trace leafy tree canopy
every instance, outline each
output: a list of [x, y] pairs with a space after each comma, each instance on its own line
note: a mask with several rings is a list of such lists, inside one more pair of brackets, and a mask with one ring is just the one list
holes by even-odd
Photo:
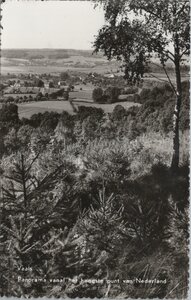
[[1, 109], [0, 110], [0, 122], [18, 122], [19, 119], [18, 114], [18, 106], [12, 103], [8, 104], [3, 104]]
[[149, 1], [145, 0], [95, 0], [96, 5], [102, 4], [104, 8], [106, 24], [100, 30], [94, 44], [96, 52], [100, 50], [104, 52], [108, 59], [116, 58], [122, 62], [125, 69], [125, 77], [131, 81], [140, 79], [143, 75], [147, 64], [154, 53], [157, 53], [159, 59], [164, 67], [168, 59], [177, 64], [183, 59], [184, 55], [189, 54], [190, 45], [189, 40], [189, 12], [190, 10], [189, 1], [167, 0], [153, 0]]

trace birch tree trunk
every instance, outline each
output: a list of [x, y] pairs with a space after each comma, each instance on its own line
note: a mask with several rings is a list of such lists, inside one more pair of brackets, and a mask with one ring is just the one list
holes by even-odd
[[173, 152], [171, 166], [171, 170], [174, 172], [176, 172], [179, 166], [180, 154], [180, 143], [179, 130], [180, 116], [180, 112], [182, 100], [182, 86], [181, 81], [180, 62], [179, 48], [178, 41], [178, 37], [176, 38], [175, 49], [175, 62], [176, 82], [176, 100], [174, 112], [173, 125]]

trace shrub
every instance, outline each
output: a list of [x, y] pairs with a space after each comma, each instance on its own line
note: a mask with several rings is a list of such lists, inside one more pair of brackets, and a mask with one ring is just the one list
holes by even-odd
[[112, 119], [119, 120], [123, 119], [123, 117], [127, 115], [127, 111], [125, 109], [122, 105], [116, 105], [114, 109], [113, 110], [112, 115]]
[[73, 86], [70, 82], [69, 86], [68, 90], [69, 88], [69, 91], [73, 91], [74, 89], [74, 84]]
[[[143, 104], [139, 109], [139, 112], [137, 116], [136, 125], [137, 129], [141, 132], [143, 132], [146, 130], [154, 130], [155, 132], [159, 131], [167, 133], [173, 130], [173, 115], [175, 103], [175, 96], [170, 86], [168, 85], [164, 85], [159, 87], [157, 86], [152, 89], [153, 90], [143, 89], [140, 94], [140, 98], [135, 101]], [[180, 113], [180, 130], [184, 131], [189, 128], [189, 86], [187, 82], [183, 83], [182, 102]]]
[[82, 136], [84, 141], [88, 141], [93, 140], [97, 137], [99, 136], [99, 129], [100, 125], [98, 120], [97, 119], [95, 115], [91, 115], [93, 116], [89, 116], [85, 119], [84, 120], [82, 124]]
[[30, 122], [32, 126], [36, 128], [40, 126], [42, 119], [42, 113], [37, 113], [39, 114], [33, 114], [30, 119]]
[[45, 96], [41, 98], [41, 101], [47, 101], [48, 100]]
[[44, 83], [41, 79], [37, 79], [38, 80], [35, 80], [34, 84], [36, 85], [34, 86], [40, 87], [44, 87]]
[[92, 97], [94, 101], [94, 102], [99, 103], [103, 101], [102, 97], [103, 99], [103, 92], [102, 88], [96, 88], [93, 90]]
[[69, 92], [68, 91], [64, 91], [63, 94], [63, 96], [65, 100], [69, 100]]
[[138, 94], [134, 94], [134, 102], [136, 103], [140, 103], [140, 95]]
[[14, 101], [15, 103], [19, 103], [20, 98], [18, 97], [20, 96], [17, 96]]
[[79, 230], [80, 234], [86, 236], [90, 236], [93, 238], [87, 240], [87, 246], [89, 247], [93, 246], [93, 247], [99, 255], [101, 250], [106, 254], [106, 257], [109, 253], [111, 256], [119, 253], [120, 246], [122, 246], [124, 238], [124, 231], [126, 234], [126, 229], [122, 220], [122, 207], [118, 211], [115, 206], [115, 199], [113, 194], [107, 197], [104, 188], [103, 191], [99, 191], [99, 198], [95, 201], [96, 210], [92, 205], [87, 212], [86, 216], [79, 224]]
[[36, 97], [36, 101], [40, 101], [41, 100], [43, 96], [42, 92], [39, 92]]
[[127, 111], [127, 115], [132, 115], [130, 116], [135, 117], [137, 114], [139, 110], [139, 107], [137, 106], [131, 106]]
[[118, 101], [118, 98], [120, 94], [120, 90], [119, 88], [114, 86], [111, 86], [107, 88], [104, 93], [107, 97], [107, 102], [109, 103], [113, 103]]
[[17, 122], [19, 121], [18, 110], [18, 106], [12, 103], [8, 104], [3, 104], [1, 109], [0, 110], [0, 122]]
[[6, 100], [7, 104], [9, 102], [14, 102], [14, 98], [11, 96], [9, 96]]
[[32, 96], [30, 94], [28, 99], [30, 100], [28, 101], [33, 101], [34, 100]]
[[49, 112], [47, 111], [43, 113], [34, 114], [32, 115], [29, 121], [30, 125], [36, 128], [39, 127], [44, 127], [52, 129], [56, 129], [55, 128], [57, 125], [58, 121], [60, 117], [60, 114], [56, 112]]
[[67, 72], [62, 72], [60, 75], [60, 79], [63, 81], [67, 80], [71, 77], [70, 76]]
[[79, 106], [78, 108], [77, 119], [82, 120], [83, 120], [90, 116], [94, 116], [98, 119], [96, 120], [100, 120], [102, 119], [104, 115], [104, 111], [100, 108], [93, 107]]
[[54, 130], [56, 127], [58, 123], [59, 117], [60, 119], [60, 114], [56, 112], [50, 111], [52, 112], [50, 112], [47, 111], [42, 114], [42, 120], [40, 126], [41, 127], [51, 130]]
[[51, 80], [49, 83], [49, 88], [54, 88], [54, 84]]
[[143, 103], [148, 100], [150, 99], [151, 92], [150, 89], [143, 88], [140, 94], [140, 99], [142, 104]]

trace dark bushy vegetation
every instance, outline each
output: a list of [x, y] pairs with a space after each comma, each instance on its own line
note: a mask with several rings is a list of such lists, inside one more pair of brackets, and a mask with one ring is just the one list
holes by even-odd
[[92, 97], [94, 101], [94, 102], [98, 103], [102, 103], [103, 101], [103, 89], [101, 88], [96, 88], [93, 90]]
[[0, 122], [3, 123], [13, 123], [11, 122], [15, 123], [15, 122], [17, 123], [19, 119], [18, 114], [18, 106], [12, 103], [10, 104], [3, 104], [1, 109], [0, 110]]
[[118, 98], [120, 94], [120, 89], [118, 87], [112, 86], [110, 87], [109, 87], [105, 90], [104, 94], [105, 94], [107, 98], [107, 102], [109, 103], [113, 103], [118, 101]]
[[87, 118], [87, 117], [91, 117], [96, 116], [98, 120], [98, 121], [102, 121], [101, 120], [104, 116], [104, 112], [101, 108], [91, 107], [83, 106], [79, 106], [78, 108], [78, 112], [76, 118], [80, 120], [83, 120]]
[[120, 94], [121, 89], [117, 87], [113, 86], [110, 86], [104, 90], [101, 88], [96, 88], [93, 90], [92, 97], [94, 101], [94, 102], [99, 103], [113, 103], [118, 102], [118, 98]]
[[[139, 112], [137, 116], [140, 123], [139, 128], [146, 130], [153, 129], [156, 131], [163, 131], [168, 132], [172, 130], [173, 115], [174, 109], [174, 97], [175, 99], [174, 93], [169, 85], [164, 85], [166, 86], [160, 88], [156, 87], [151, 90], [143, 89], [140, 95], [140, 102], [142, 105]], [[189, 83], [184, 81], [183, 86], [183, 97], [181, 109], [180, 130], [189, 129]]]
[[[0, 111], [1, 162], [0, 167], [1, 190], [0, 197], [0, 215], [1, 219], [0, 236], [0, 293], [4, 295], [34, 297], [40, 296], [69, 297], [132, 297], [153, 298], [160, 297], [185, 298], [187, 294], [188, 268], [188, 208], [189, 186], [188, 154], [185, 143], [181, 155], [181, 165], [176, 175], [172, 175], [169, 167], [171, 159], [171, 124], [173, 101], [173, 93], [169, 90], [154, 90], [141, 107], [134, 106], [127, 110], [122, 105], [116, 105], [111, 114], [105, 114], [102, 109], [80, 106], [76, 114], [49, 112], [36, 114], [29, 119], [19, 120], [17, 106], [13, 104], [3, 106]], [[189, 88], [184, 86], [184, 105], [181, 112], [182, 116], [187, 116]], [[145, 284], [135, 281], [136, 278], [162, 280], [157, 284]], [[185, 117], [181, 124], [184, 136], [188, 141], [188, 134], [184, 130], [189, 127]], [[18, 280], [19, 275], [22, 279], [33, 278], [42, 278], [38, 282]], [[18, 269], [19, 266], [32, 268], [29, 273]], [[102, 283], [84, 282], [92, 279], [101, 281]], [[134, 280], [131, 284], [127, 284], [123, 280]], [[112, 283], [107, 280], [117, 281]], [[67, 280], [59, 282], [63, 278]]]

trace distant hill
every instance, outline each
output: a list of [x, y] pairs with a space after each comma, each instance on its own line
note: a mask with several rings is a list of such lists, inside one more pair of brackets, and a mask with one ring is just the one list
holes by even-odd
[[1, 53], [2, 57], [14, 59], [29, 59], [27, 60], [34, 59], [63, 59], [68, 58], [71, 56], [77, 56], [90, 57], [94, 56], [102, 58], [103, 56], [101, 53], [92, 55], [93, 50], [86, 50], [66, 49], [2, 49]]
[[[113, 59], [112, 61], [108, 61], [106, 57], [101, 52], [93, 55], [93, 50], [60, 49], [2, 49], [1, 54], [2, 57], [1, 62], [1, 72], [6, 73], [43, 73], [47, 72], [50, 73], [55, 72], [59, 73], [59, 72], [71, 70], [75, 70], [88, 73], [90, 72], [105, 73], [116, 73], [121, 74], [120, 63]], [[159, 59], [156, 57], [154, 57], [147, 71], [149, 73], [164, 73], [161, 68]], [[189, 71], [189, 66], [188, 62], [185, 56], [185, 65], [181, 66], [181, 71], [187, 75]], [[166, 63], [166, 68], [168, 72], [173, 73], [174, 71], [174, 67], [171, 62]]]

